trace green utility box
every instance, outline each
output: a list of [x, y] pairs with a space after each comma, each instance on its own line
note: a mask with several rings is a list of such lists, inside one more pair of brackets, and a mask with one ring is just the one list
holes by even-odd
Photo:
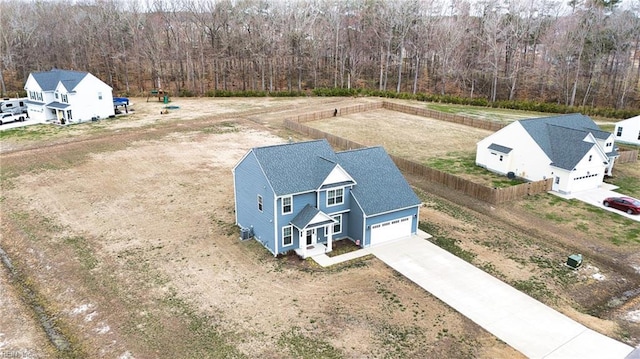
[[583, 259], [581, 254], [573, 254], [569, 256], [568, 257], [566, 264], [571, 268], [575, 269], [579, 268], [582, 264]]

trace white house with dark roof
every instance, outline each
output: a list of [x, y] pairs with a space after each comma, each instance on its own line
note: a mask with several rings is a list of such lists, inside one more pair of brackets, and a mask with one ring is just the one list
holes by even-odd
[[87, 72], [54, 69], [46, 72], [34, 72], [30, 74], [25, 84], [28, 100], [26, 101], [28, 114], [31, 119], [41, 122], [54, 122], [63, 124], [75, 122], [87, 121], [98, 118], [106, 118], [114, 115], [112, 88], [93, 75]]
[[617, 122], [615, 126], [614, 134], [616, 142], [631, 144], [640, 146], [640, 116], [636, 116], [631, 118]]
[[253, 237], [275, 255], [294, 250], [302, 257], [331, 251], [333, 242], [338, 239], [350, 239], [362, 248], [411, 235], [417, 232], [420, 201], [384, 149], [378, 146], [335, 153], [326, 140], [313, 141], [252, 148], [233, 169], [236, 223], [247, 237]]
[[610, 175], [618, 153], [615, 147], [613, 134], [601, 130], [590, 117], [579, 114], [565, 115], [516, 121], [477, 143], [476, 164], [496, 173], [507, 175], [511, 174], [532, 181], [536, 181], [550, 178], [554, 179], [552, 190], [564, 193], [568, 193], [597, 188], [602, 182], [605, 175]]

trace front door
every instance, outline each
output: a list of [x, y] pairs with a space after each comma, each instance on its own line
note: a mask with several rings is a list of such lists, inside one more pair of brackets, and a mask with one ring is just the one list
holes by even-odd
[[307, 229], [306, 232], [306, 243], [307, 245], [311, 245], [315, 243], [316, 241], [316, 230], [314, 229]]
[[560, 183], [560, 177], [556, 176], [554, 177], [554, 181], [552, 185], [552, 190], [555, 191], [559, 191]]

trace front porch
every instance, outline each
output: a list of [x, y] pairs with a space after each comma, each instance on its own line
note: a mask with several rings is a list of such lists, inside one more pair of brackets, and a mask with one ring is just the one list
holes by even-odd
[[306, 205], [300, 212], [291, 222], [297, 233], [297, 242], [299, 246], [295, 251], [297, 255], [303, 259], [327, 253], [332, 251], [332, 247], [334, 227], [338, 222], [330, 216], [310, 205]]
[[327, 253], [331, 251], [325, 244], [321, 243], [315, 243], [299, 248], [295, 249], [295, 253], [300, 257], [304, 259]]

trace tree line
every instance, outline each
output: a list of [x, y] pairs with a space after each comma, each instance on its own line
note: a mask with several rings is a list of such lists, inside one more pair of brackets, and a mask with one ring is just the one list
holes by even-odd
[[552, 0], [455, 1], [391, 0], [138, 0], [35, 1], [5, 0], [0, 3], [0, 86], [4, 95], [22, 90], [29, 73], [53, 68], [72, 69], [91, 72], [114, 88], [115, 93], [123, 95], [141, 95], [158, 88], [181, 96], [212, 95], [220, 91], [305, 92], [320, 88], [353, 89], [485, 99], [490, 102], [509, 100], [524, 100], [546, 102], [567, 106], [595, 106], [621, 109], [640, 108], [640, 3], [635, 0], [573, 0], [569, 3]]

